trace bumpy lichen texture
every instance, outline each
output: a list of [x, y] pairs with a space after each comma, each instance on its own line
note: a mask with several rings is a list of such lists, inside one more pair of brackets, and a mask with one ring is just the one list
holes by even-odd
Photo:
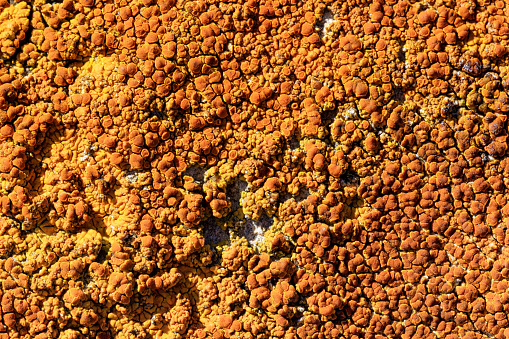
[[500, 0], [231, 0], [114, 0], [0, 1], [0, 338], [244, 338], [509, 338], [509, 155], [507, 151], [509, 96], [509, 5]]

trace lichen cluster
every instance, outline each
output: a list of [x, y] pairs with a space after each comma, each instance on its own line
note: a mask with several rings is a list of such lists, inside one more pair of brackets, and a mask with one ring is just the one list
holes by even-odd
[[509, 338], [509, 160], [507, 153], [509, 97], [509, 5], [500, 0], [197, 0], [58, 0], [0, 1], [0, 339], [147, 338], [261, 338]]

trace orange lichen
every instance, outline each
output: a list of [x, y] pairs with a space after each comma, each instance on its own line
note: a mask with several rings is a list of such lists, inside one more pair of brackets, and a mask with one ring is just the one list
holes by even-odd
[[376, 0], [366, 4], [361, 1], [239, 1], [227, 2], [129, 0], [121, 2], [85, 0], [50, 3], [44, 0], [33, 2], [0, 2], [0, 338], [276, 338], [485, 337], [501, 338], [509, 335], [507, 314], [508, 263], [507, 142], [509, 6], [503, 1], [438, 1]]

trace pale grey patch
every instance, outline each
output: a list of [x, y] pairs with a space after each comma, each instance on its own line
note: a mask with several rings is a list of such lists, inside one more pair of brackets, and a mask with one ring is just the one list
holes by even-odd
[[274, 221], [272, 217], [270, 217], [263, 215], [257, 220], [247, 218], [243, 221], [240, 222], [238, 235], [244, 238], [248, 241], [250, 245], [257, 248], [259, 244], [262, 244], [265, 240], [265, 232], [272, 226]]
[[330, 9], [326, 8], [323, 15], [322, 20], [318, 22], [316, 27], [318, 31], [319, 36], [322, 38], [331, 33], [331, 27], [336, 20], [334, 19], [334, 15]]
[[360, 118], [358, 112], [358, 110], [356, 106], [350, 106], [352, 107], [345, 108], [345, 109], [341, 111], [341, 116], [344, 120], [345, 121], [352, 121], [357, 120]]
[[137, 182], [138, 178], [138, 172], [136, 171], [129, 171], [125, 174], [124, 178], [127, 182], [132, 183], [133, 183]]

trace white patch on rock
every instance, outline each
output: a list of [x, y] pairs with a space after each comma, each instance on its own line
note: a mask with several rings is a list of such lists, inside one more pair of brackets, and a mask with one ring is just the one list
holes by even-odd
[[269, 217], [263, 214], [258, 220], [254, 220], [246, 217], [245, 221], [241, 226], [239, 230], [239, 234], [247, 240], [252, 247], [258, 248], [260, 244], [265, 243], [265, 232], [270, 229], [273, 223], [273, 218]]
[[128, 171], [124, 177], [126, 181], [130, 183], [134, 183], [137, 182], [138, 178], [138, 172], [136, 171]]
[[322, 20], [318, 22], [317, 26], [319, 30], [319, 34], [322, 38], [330, 33], [330, 29], [331, 27], [336, 21], [334, 18], [334, 14], [328, 9], [330, 8], [326, 8], [324, 12]]

